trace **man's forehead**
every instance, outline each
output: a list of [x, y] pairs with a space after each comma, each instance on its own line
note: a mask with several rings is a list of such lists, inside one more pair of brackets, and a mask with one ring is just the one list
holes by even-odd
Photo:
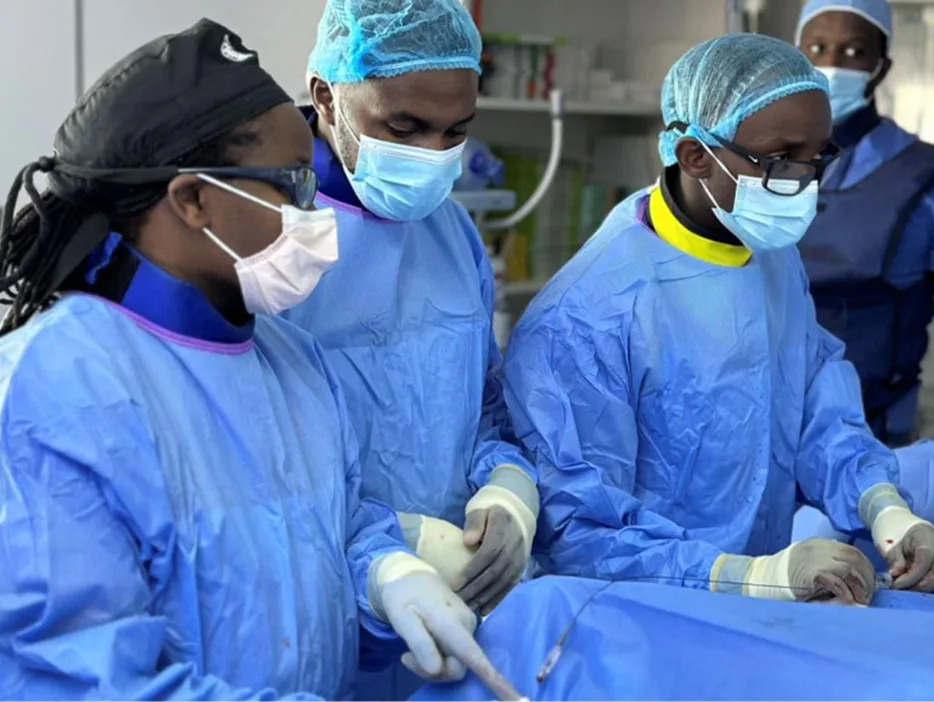
[[810, 19], [804, 26], [802, 30], [802, 37], [819, 33], [844, 33], [850, 38], [857, 38], [874, 39], [883, 35], [881, 30], [867, 19], [856, 12], [840, 9], [824, 11]]
[[475, 110], [478, 93], [478, 81], [475, 74], [469, 71], [428, 71], [389, 78], [373, 79], [360, 84], [355, 97], [361, 108], [386, 118], [402, 115], [428, 120], [452, 119], [456, 122], [470, 117]]
[[790, 148], [807, 144], [817, 139], [822, 139], [830, 135], [831, 124], [829, 104], [825, 95], [819, 91], [813, 90], [790, 95], [776, 102], [751, 116], [740, 125], [736, 137], [736, 143], [752, 150]]

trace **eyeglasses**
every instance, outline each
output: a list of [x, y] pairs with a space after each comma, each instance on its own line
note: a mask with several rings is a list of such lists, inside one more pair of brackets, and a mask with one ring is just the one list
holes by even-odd
[[278, 189], [287, 195], [291, 204], [299, 209], [312, 210], [319, 185], [318, 179], [311, 165], [297, 165], [283, 168], [214, 167], [204, 168], [180, 168], [177, 173], [191, 173], [211, 176], [219, 180], [242, 179], [265, 183]]
[[767, 191], [783, 196], [794, 196], [806, 189], [812, 182], [820, 180], [827, 169], [839, 155], [840, 151], [835, 145], [829, 144], [819, 153], [816, 159], [809, 161], [800, 161], [777, 157], [763, 156], [750, 151], [716, 135], [713, 135], [722, 147], [745, 159], [763, 171], [762, 184]]

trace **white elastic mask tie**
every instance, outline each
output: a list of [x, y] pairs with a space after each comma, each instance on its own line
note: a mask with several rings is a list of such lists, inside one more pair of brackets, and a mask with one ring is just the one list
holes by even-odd
[[753, 253], [763, 253], [795, 246], [806, 234], [817, 213], [819, 187], [816, 179], [798, 192], [800, 186], [796, 180], [771, 179], [772, 187], [780, 190], [784, 184], [793, 195], [781, 195], [766, 189], [761, 178], [742, 175], [734, 176], [707, 144], [699, 142], [736, 185], [732, 212], [725, 211], [716, 201], [704, 180], [699, 182], [713, 205], [714, 214], [724, 227], [733, 234]]
[[250, 201], [280, 214], [282, 221], [282, 233], [267, 247], [248, 257], [240, 256], [209, 228], [203, 228], [204, 234], [223, 251], [233, 259], [246, 310], [252, 314], [276, 315], [299, 304], [307, 298], [319, 283], [322, 276], [339, 258], [337, 218], [333, 209], [305, 211], [290, 205], [279, 207], [208, 175], [199, 174], [199, 178]]

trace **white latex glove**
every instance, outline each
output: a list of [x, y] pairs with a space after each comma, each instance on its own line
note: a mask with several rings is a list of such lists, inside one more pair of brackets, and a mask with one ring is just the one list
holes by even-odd
[[468, 668], [481, 677], [495, 678], [498, 674], [472, 635], [478, 623], [476, 617], [431, 566], [406, 553], [395, 553], [378, 560], [371, 568], [369, 582], [369, 600], [375, 613], [389, 623], [408, 646], [409, 650], [402, 658], [403, 664], [414, 673], [429, 681], [454, 681], [462, 679]]
[[860, 511], [864, 521], [871, 531], [874, 543], [889, 565], [893, 589], [934, 592], [934, 525], [912, 513], [893, 485], [876, 485], [861, 498]]
[[456, 588], [460, 580], [462, 573], [476, 552], [476, 548], [470, 549], [464, 544], [464, 530], [444, 520], [411, 513], [397, 513], [407, 545], [417, 554], [418, 558], [435, 568], [447, 584], [452, 588]]
[[803, 601], [830, 600], [845, 604], [867, 605], [871, 600], [875, 589], [875, 573], [871, 562], [856, 548], [839, 542], [820, 539], [812, 539], [794, 544], [775, 555], [752, 558], [744, 556], [724, 555], [717, 560], [711, 574], [711, 590], [727, 592], [731, 591], [758, 598], [786, 601]]
[[537, 487], [520, 469], [512, 466], [501, 466], [493, 472], [489, 484], [480, 489], [468, 503], [465, 512], [464, 545], [470, 550], [476, 552], [464, 570], [456, 587], [458, 593], [470, 608], [486, 615], [499, 603], [520, 580], [527, 567], [536, 530], [539, 502]]

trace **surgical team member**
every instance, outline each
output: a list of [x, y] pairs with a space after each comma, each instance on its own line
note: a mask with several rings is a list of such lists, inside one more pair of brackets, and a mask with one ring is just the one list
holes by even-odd
[[314, 335], [340, 380], [361, 445], [362, 494], [386, 502], [399, 512], [400, 523], [412, 547], [444, 572], [470, 607], [486, 614], [520, 579], [531, 551], [539, 505], [535, 473], [514, 442], [498, 376], [502, 362], [492, 331], [494, 280], [483, 242], [465, 210], [448, 197], [459, 174], [467, 130], [476, 110], [481, 39], [471, 17], [458, 0], [329, 0], [307, 68], [313, 109], [307, 114], [316, 135], [315, 169], [321, 180], [317, 205], [335, 209], [340, 227], [341, 258], [311, 299], [286, 313], [286, 318]]
[[868, 602], [874, 591], [873, 567], [858, 550], [837, 542], [813, 540], [789, 546], [797, 490], [828, 513], [835, 526], [849, 530], [868, 524], [878, 547], [887, 553], [897, 587], [934, 591], [934, 526], [914, 516], [893, 485], [899, 473], [893, 453], [874, 438], [863, 420], [856, 372], [842, 357], [843, 345], [818, 326], [796, 244], [811, 223], [817, 206], [818, 178], [832, 159], [827, 81], [796, 48], [766, 36], [739, 34], [708, 41], [690, 50], [673, 67], [663, 83], [662, 113], [667, 128], [659, 137], [664, 170], [658, 183], [618, 205], [592, 239], [533, 302], [512, 336], [506, 363], [506, 395], [518, 433], [539, 466], [542, 501], [538, 556], [546, 569], [556, 573], [620, 580], [639, 578], [779, 600], [807, 600], [830, 596], [846, 602]]
[[[400, 634], [411, 651], [409, 663], [425, 675], [463, 675], [462, 660], [491, 673], [471, 635], [476, 619], [433, 569], [405, 550], [391, 509], [359, 498], [357, 447], [341, 394], [311, 337], [283, 321], [253, 314], [279, 312], [309, 294], [338, 253], [335, 213], [311, 208], [317, 183], [311, 168], [313, 137], [304, 118], [233, 32], [204, 19], [185, 32], [151, 41], [116, 64], [81, 98], [55, 135], [55, 157], [44, 157], [19, 172], [6, 205], [0, 242], [0, 284], [12, 299], [0, 351], [0, 699], [204, 699], [347, 698], [353, 691], [361, 629], [390, 649]], [[49, 175], [49, 189], [40, 194], [32, 181], [37, 171]], [[21, 185], [32, 201], [12, 219]]]
[[834, 143], [843, 150], [840, 158], [828, 170], [822, 182], [817, 217], [799, 246], [816, 306], [818, 323], [846, 344], [845, 356], [855, 367], [860, 377], [865, 413], [876, 436], [894, 447], [909, 444], [914, 433], [919, 399], [921, 362], [928, 347], [927, 329], [934, 311], [934, 148], [879, 115], [873, 96], [892, 66], [889, 53], [893, 36], [892, 12], [887, 0], [810, 0], [801, 13], [796, 44], [829, 80]]

